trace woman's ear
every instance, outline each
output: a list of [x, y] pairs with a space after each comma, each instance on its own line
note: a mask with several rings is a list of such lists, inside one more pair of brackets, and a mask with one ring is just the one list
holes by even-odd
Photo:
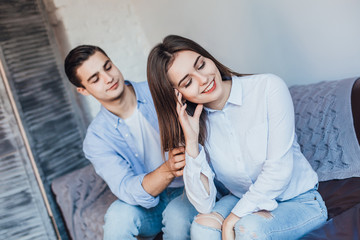
[[76, 89], [78, 93], [83, 94], [81, 95], [87, 96], [91, 94], [83, 87], [77, 87]]

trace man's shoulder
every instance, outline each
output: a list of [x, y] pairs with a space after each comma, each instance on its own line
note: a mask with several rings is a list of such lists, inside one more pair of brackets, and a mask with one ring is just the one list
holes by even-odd
[[144, 94], [149, 95], [150, 93], [150, 88], [149, 90], [148, 82], [147, 81], [137, 82], [132, 81], [128, 81], [134, 88], [137, 93], [140, 94]]
[[89, 125], [87, 129], [87, 134], [85, 135], [93, 134], [97, 134], [97, 132], [105, 132], [108, 124], [108, 120], [106, 120], [105, 111], [108, 111], [102, 107], [98, 113], [94, 118]]
[[[138, 101], [139, 100], [147, 106], [147, 107], [154, 108], [155, 111], [153, 100], [147, 81], [142, 81], [144, 82], [129, 82], [134, 85], [133, 86], [135, 90]], [[156, 113], [155, 114], [156, 116]]]

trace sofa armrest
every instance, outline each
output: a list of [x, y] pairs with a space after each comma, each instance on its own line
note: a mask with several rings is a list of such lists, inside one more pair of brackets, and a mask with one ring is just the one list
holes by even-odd
[[351, 102], [353, 117], [354, 126], [359, 145], [360, 143], [360, 78], [358, 79], [357, 79], [353, 86], [351, 96]]

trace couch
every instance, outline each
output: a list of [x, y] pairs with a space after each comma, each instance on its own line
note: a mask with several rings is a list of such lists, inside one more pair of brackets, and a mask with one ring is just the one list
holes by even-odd
[[[293, 98], [295, 110], [296, 131], [301, 148], [311, 165], [318, 174], [320, 182], [319, 191], [323, 197], [328, 209], [329, 219], [324, 226], [311, 232], [302, 239], [315, 239], [360, 239], [360, 144], [360, 77], [341, 80], [331, 81], [290, 87], [290, 92]], [[103, 218], [107, 209], [116, 198], [111, 192], [104, 182], [95, 172], [93, 166], [89, 165], [83, 168], [56, 179], [52, 182], [52, 189], [62, 213], [71, 239], [77, 240], [89, 239], [94, 240], [103, 238]]]

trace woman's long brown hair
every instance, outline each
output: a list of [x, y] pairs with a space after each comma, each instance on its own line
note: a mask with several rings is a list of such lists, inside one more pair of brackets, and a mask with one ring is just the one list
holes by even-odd
[[[169, 78], [167, 73], [175, 58], [177, 52], [188, 50], [193, 51], [213, 61], [219, 70], [223, 80], [229, 80], [233, 75], [240, 76], [246, 75], [234, 72], [219, 62], [209, 53], [205, 49], [195, 42], [189, 39], [180, 36], [170, 35], [164, 38], [163, 42], [155, 46], [151, 51], [148, 57], [147, 66], [147, 77], [149, 86], [157, 113], [159, 125], [162, 150], [163, 156], [165, 151], [169, 151], [180, 146], [185, 146], [185, 140], [176, 109], [177, 99], [175, 95], [174, 88]], [[206, 112], [203, 110], [200, 117], [199, 143], [204, 145], [206, 138]], [[187, 113], [192, 116], [197, 105], [197, 104], [187, 101]]]

